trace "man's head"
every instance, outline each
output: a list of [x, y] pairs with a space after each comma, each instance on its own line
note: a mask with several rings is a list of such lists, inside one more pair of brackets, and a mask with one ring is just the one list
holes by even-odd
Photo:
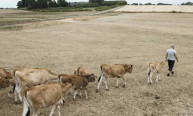
[[174, 48], [174, 44], [171, 44], [171, 48], [175, 49]]

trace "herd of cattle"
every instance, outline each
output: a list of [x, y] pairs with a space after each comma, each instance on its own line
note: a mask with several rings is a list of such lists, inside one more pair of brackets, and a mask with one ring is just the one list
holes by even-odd
[[[14, 70], [12, 74], [8, 72], [4, 69], [0, 67], [0, 88], [4, 88], [6, 87], [13, 86], [13, 91], [10, 91], [8, 95], [11, 97], [14, 93], [15, 103], [21, 103], [23, 100], [23, 116], [29, 116], [31, 110], [33, 116], [37, 116], [40, 112], [41, 108], [47, 107], [53, 105], [50, 115], [51, 116], [56, 108], [58, 111], [58, 115], [61, 116], [60, 109], [60, 104], [63, 104], [64, 100], [68, 93], [73, 93], [73, 100], [77, 99], [76, 98], [77, 94], [82, 95], [81, 91], [85, 92], [86, 99], [88, 99], [87, 90], [87, 86], [89, 82], [94, 82], [98, 78], [93, 74], [88, 74], [85, 68], [82, 66], [74, 71], [74, 75], [60, 74], [58, 75], [54, 73], [47, 69], [41, 68], [36, 68], [32, 69], [22, 68]], [[124, 76], [127, 73], [131, 73], [133, 69], [133, 65], [129, 64], [118, 64], [110, 65], [104, 64], [100, 67], [101, 71], [101, 75], [98, 79], [98, 84], [95, 92], [99, 92], [99, 87], [104, 77], [105, 88], [106, 87], [107, 92], [109, 89], [107, 84], [107, 80], [110, 76], [110, 78], [116, 77], [117, 81], [116, 83], [116, 87], [120, 86], [119, 85], [119, 80], [121, 77], [124, 81], [123, 87], [126, 87], [126, 80]], [[152, 62], [148, 63], [148, 83], [151, 84], [152, 82], [152, 77], [154, 73], [157, 73], [156, 83], [157, 81], [157, 84], [160, 77], [160, 70], [163, 66], [165, 62], [159, 62], [155, 61], [157, 62]]]

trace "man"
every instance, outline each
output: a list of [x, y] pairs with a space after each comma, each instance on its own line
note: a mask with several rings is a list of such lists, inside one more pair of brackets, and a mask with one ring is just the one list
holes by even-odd
[[167, 76], [171, 76], [169, 75], [174, 74], [174, 71], [172, 70], [175, 62], [175, 58], [176, 59], [178, 63], [178, 58], [176, 54], [176, 50], [174, 50], [174, 46], [172, 43], [170, 50], [169, 48], [166, 52], [166, 63], [168, 61], [169, 70], [168, 68], [169, 71], [167, 75]]

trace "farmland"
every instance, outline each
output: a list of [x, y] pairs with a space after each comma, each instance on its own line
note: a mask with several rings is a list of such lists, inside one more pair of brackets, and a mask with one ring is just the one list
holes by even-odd
[[[84, 96], [73, 102], [71, 94], [67, 97], [65, 104], [61, 106], [61, 114], [68, 116], [135, 116], [173, 116], [182, 115], [189, 116], [193, 115], [193, 75], [192, 71], [193, 57], [193, 22], [192, 24], [193, 15], [184, 13], [121, 13], [123, 12], [108, 13], [95, 16], [86, 16], [91, 12], [49, 13], [39, 13], [27, 11], [13, 10], [8, 10], [4, 9], [4, 13], [0, 12], [0, 16], [9, 19], [8, 24], [0, 23], [1, 26], [14, 25], [19, 25], [23, 27], [18, 30], [0, 30], [0, 64], [11, 73], [16, 67], [27, 68], [37, 68], [35, 67], [47, 68], [58, 74], [73, 74], [73, 71], [79, 66], [87, 67], [88, 73], [93, 73], [100, 77], [100, 64], [133, 64], [134, 67], [133, 72], [125, 75], [127, 82], [126, 88], [122, 88], [123, 81], [120, 80], [120, 88], [115, 88], [116, 79], [108, 79], [109, 91], [106, 91], [104, 83], [100, 85], [99, 93], [95, 92], [97, 81], [89, 84], [88, 89], [89, 100], [86, 100]], [[166, 50], [174, 43], [180, 62], [176, 62], [174, 68], [175, 74], [167, 78], [167, 63], [163, 68], [161, 72], [161, 79], [157, 85], [154, 77], [152, 86], [147, 84], [147, 63], [150, 61], [164, 61]], [[21, 116], [23, 108], [22, 104], [15, 104], [14, 99], [7, 96], [8, 91], [12, 89], [12, 87], [0, 90], [0, 114], [3, 116]], [[51, 110], [51, 107], [42, 109], [40, 116], [48, 116]], [[54, 20], [48, 20], [48, 18], [65, 17]], [[16, 22], [9, 17], [18, 18]], [[159, 95], [159, 99], [154, 98]], [[56, 111], [54, 115], [58, 115]], [[32, 19], [36, 21], [31, 22]]]

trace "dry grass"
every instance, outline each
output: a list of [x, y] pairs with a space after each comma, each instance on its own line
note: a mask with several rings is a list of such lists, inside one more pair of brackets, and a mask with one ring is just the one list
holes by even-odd
[[144, 13], [146, 12], [150, 13], [151, 12], [156, 13], [154, 12], [161, 13], [165, 13], [163, 12], [168, 13], [193, 13], [193, 6], [187, 6], [183, 5], [185, 6], [177, 5], [179, 6], [175, 5], [138, 5], [140, 6], [132, 5], [127, 5], [123, 7], [114, 11], [119, 12], [134, 12], [132, 13], [140, 12]]
[[58, 19], [62, 19], [71, 17], [82, 16], [90, 14], [94, 12], [94, 11], [77, 12], [70, 12], [72, 13], [68, 12], [35, 12], [22, 10], [12, 9], [0, 9], [0, 26], [14, 25], [17, 24], [25, 24], [31, 22], [36, 22], [48, 20]]
[[[30, 68], [37, 67], [44, 67], [50, 69], [54, 72], [59, 74], [63, 73], [72, 74], [74, 69], [81, 65], [85, 66], [88, 70], [89, 73], [94, 73], [99, 76], [100, 74], [100, 65], [104, 63], [111, 64], [123, 63], [134, 64], [134, 70], [132, 74], [125, 75], [127, 79], [127, 88], [121, 88], [122, 81], [120, 81], [120, 88], [115, 88], [116, 79], [109, 79], [108, 83], [110, 91], [106, 91], [103, 82], [99, 93], [95, 93], [97, 83], [89, 83], [88, 90], [90, 100], [86, 100], [84, 95], [82, 100], [79, 98], [75, 101], [73, 101], [70, 95], [61, 109], [62, 115], [73, 116], [89, 116], [93, 115], [98, 116], [125, 116], [132, 115], [141, 116], [145, 115], [152, 116], [172, 116], [183, 115], [188, 116], [193, 115], [193, 91], [192, 66], [193, 62], [191, 59], [193, 56], [192, 49], [193, 41], [193, 29], [192, 20], [193, 16], [188, 14], [153, 14], [141, 13], [139, 14], [122, 14], [114, 16], [108, 16], [108, 15], [95, 19], [87, 21], [83, 21], [65, 22], [58, 25], [54, 25], [44, 26], [40, 28], [30, 28], [19, 31], [12, 31], [11, 34], [7, 31], [1, 31], [0, 36], [1, 40], [0, 45], [0, 51], [1, 57], [0, 62], [1, 66], [11, 71], [16, 67], [26, 67]], [[171, 77], [167, 77], [167, 64], [163, 69], [161, 75], [161, 80], [157, 85], [155, 81], [154, 77], [152, 86], [147, 84], [146, 67], [148, 61], [159, 61], [164, 60], [165, 51], [169, 47], [171, 43], [174, 43], [179, 57], [179, 63], [176, 63], [174, 68], [175, 74]], [[0, 115], [13, 115], [17, 116], [22, 114], [22, 105], [15, 105], [13, 99], [7, 97], [7, 93], [12, 88], [8, 88], [0, 91]], [[41, 116], [45, 116], [49, 114], [51, 107], [42, 110]], [[159, 96], [161, 99], [155, 99], [155, 96]], [[36, 23], [31, 24], [35, 25]]]

